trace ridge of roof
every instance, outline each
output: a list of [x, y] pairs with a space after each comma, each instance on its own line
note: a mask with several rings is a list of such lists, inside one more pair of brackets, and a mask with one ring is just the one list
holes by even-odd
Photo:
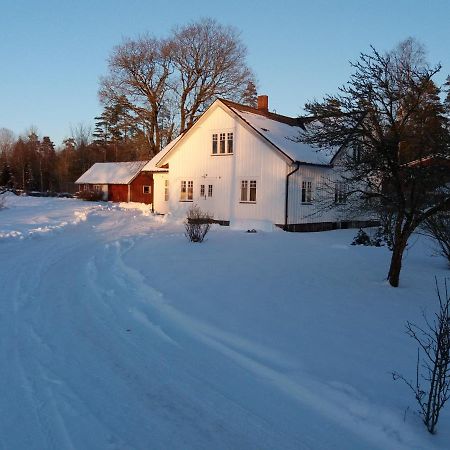
[[292, 117], [286, 116], [268, 111], [261, 110], [257, 108], [251, 106], [238, 103], [227, 99], [219, 98], [219, 100], [229, 107], [233, 108], [238, 110], [260, 115], [269, 119], [279, 122], [284, 123], [291, 126], [296, 126], [305, 129], [305, 124], [315, 119], [312, 117]]
[[113, 162], [99, 162], [95, 163], [74, 182], [77, 184], [128, 184], [134, 180], [148, 162], [148, 160], [139, 161]]

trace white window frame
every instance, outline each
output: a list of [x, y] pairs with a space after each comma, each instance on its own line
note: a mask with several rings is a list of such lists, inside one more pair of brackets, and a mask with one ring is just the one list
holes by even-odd
[[303, 179], [301, 183], [301, 203], [305, 205], [311, 205], [313, 202], [313, 181], [310, 179]]
[[213, 196], [213, 186], [214, 185], [210, 184], [208, 186], [208, 191], [207, 196], [210, 198], [214, 197]]
[[211, 135], [211, 156], [219, 156], [232, 155], [234, 152], [234, 137], [235, 135], [234, 130], [221, 130], [213, 131]]
[[343, 182], [335, 182], [334, 203], [338, 205], [340, 204], [344, 204], [346, 203], [347, 191], [347, 184]]
[[249, 179], [244, 179], [240, 180], [240, 203], [246, 203], [255, 204], [257, 201], [257, 179], [247, 178]]
[[217, 155], [218, 153], [218, 133], [213, 133], [212, 136], [212, 153], [213, 155]]
[[164, 186], [164, 201], [166, 201], [166, 203], [169, 199], [169, 180], [167, 179], [165, 179]]
[[193, 200], [193, 180], [181, 180], [180, 187], [180, 202], [192, 202]]
[[205, 184], [201, 184], [200, 187], [200, 197], [205, 197]]
[[[143, 185], [143, 194], [148, 195], [152, 193], [151, 186], [152, 185]], [[146, 188], [148, 188], [148, 192], [145, 192]]]

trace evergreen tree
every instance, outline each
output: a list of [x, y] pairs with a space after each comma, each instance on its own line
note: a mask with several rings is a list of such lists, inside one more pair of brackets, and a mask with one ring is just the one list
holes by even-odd
[[3, 187], [8, 188], [12, 188], [14, 183], [14, 179], [12, 171], [6, 159], [6, 157], [3, 162], [2, 169], [0, 173], [0, 186]]
[[249, 81], [246, 88], [243, 93], [242, 99], [242, 103], [252, 107], [256, 107], [257, 105], [257, 90], [254, 82], [253, 81]]

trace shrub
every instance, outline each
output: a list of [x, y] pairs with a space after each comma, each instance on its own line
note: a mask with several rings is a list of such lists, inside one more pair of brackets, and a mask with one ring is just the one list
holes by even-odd
[[105, 198], [103, 198], [104, 193], [101, 191], [99, 191], [83, 190], [76, 193], [76, 197], [83, 200], [88, 201], [101, 201]]
[[188, 210], [186, 219], [184, 223], [185, 225], [185, 235], [190, 242], [203, 242], [203, 241], [211, 226], [212, 221], [213, 217], [208, 214], [209, 213], [203, 212], [198, 206], [194, 205]]
[[403, 380], [414, 394], [419, 407], [418, 412], [430, 434], [435, 434], [440, 413], [450, 396], [450, 297], [446, 282], [444, 294], [442, 295], [436, 282], [436, 290], [439, 304], [438, 309], [433, 318], [429, 318], [423, 313], [425, 325], [421, 326], [408, 321], [406, 325], [406, 332], [418, 345], [415, 380], [411, 381], [395, 371], [392, 375], [395, 380]]
[[352, 241], [351, 245], [359, 245], [379, 247], [384, 246], [384, 240], [382, 232], [379, 227], [375, 233], [369, 234], [360, 228], [357, 234]]
[[450, 212], [444, 213], [439, 213], [432, 217], [427, 220], [423, 228], [426, 235], [432, 237], [435, 241], [439, 249], [439, 253], [445, 258], [446, 258], [450, 266]]
[[370, 246], [371, 244], [371, 240], [369, 235], [361, 228], [360, 228], [357, 234], [354, 238], [351, 244], [352, 245], [359, 245]]

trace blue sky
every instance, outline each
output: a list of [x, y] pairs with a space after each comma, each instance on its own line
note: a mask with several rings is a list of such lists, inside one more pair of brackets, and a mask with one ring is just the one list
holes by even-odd
[[347, 80], [351, 70], [348, 62], [357, 58], [359, 52], [368, 50], [371, 44], [381, 50], [389, 50], [406, 37], [413, 36], [425, 45], [430, 63], [442, 62], [443, 68], [438, 81], [442, 82], [450, 71], [450, 2], [445, 0], [426, 1], [410, 0], [373, 1], [337, 0], [222, 1], [178, 0], [173, 1], [131, 0], [88, 1], [82, 0], [2, 0], [0, 15], [0, 125], [20, 134], [33, 125], [38, 129], [40, 135], [49, 135], [58, 146], [70, 133], [70, 127], [82, 123], [90, 125], [101, 110], [97, 96], [99, 77], [107, 72], [107, 59], [114, 45], [120, 43], [123, 37], [133, 37], [145, 32], [161, 36], [168, 34], [172, 26], [205, 17], [213, 17], [224, 24], [237, 26], [249, 51], [248, 61], [258, 77], [258, 91], [269, 95], [270, 108], [287, 115], [299, 115], [306, 100], [332, 93]]

